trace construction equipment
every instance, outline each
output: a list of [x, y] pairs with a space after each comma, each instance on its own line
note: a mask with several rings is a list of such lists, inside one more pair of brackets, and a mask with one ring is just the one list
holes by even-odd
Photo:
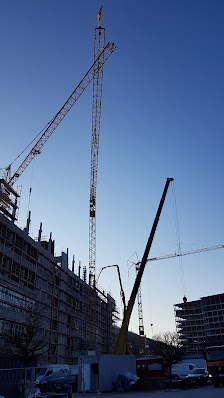
[[159, 219], [163, 206], [166, 196], [170, 182], [173, 181], [173, 178], [167, 178], [167, 179], [161, 199], [151, 231], [150, 235], [148, 239], [144, 254], [135, 281], [129, 301], [124, 315], [123, 320], [116, 342], [113, 353], [115, 355], [124, 354], [125, 338], [127, 333], [131, 315], [134, 305], [136, 297], [141, 281], [144, 270], [155, 233]]
[[[2, 194], [0, 193], [0, 209], [6, 216], [14, 221], [16, 218], [15, 213], [15, 209], [17, 205], [17, 193], [12, 190], [13, 185], [24, 171], [32, 160], [40, 153], [43, 146], [48, 139], [75, 103], [92, 80], [94, 76], [96, 69], [100, 72], [104, 64], [113, 52], [116, 47], [113, 42], [108, 42], [107, 44], [97, 56], [93, 64], [65, 103], [48, 124], [43, 133], [37, 142], [13, 175], [11, 176], [11, 164], [6, 168], [3, 179], [1, 179], [0, 192], [2, 187]], [[4, 200], [1, 200], [4, 195]], [[11, 197], [14, 196], [14, 199]], [[5, 198], [6, 194], [7, 198]]]
[[[96, 280], [96, 284], [98, 284], [99, 278], [103, 270], [108, 269], [106, 268], [116, 267], [118, 275], [120, 287], [120, 294], [122, 299], [123, 305], [123, 316], [124, 316], [126, 309], [126, 302], [125, 295], [121, 279], [120, 270], [118, 265], [108, 265], [110, 266], [105, 266], [101, 268], [100, 269]], [[128, 339], [128, 334], [126, 334], [126, 340], [124, 346], [124, 353], [128, 355], [130, 354], [130, 349]]]
[[[215, 246], [208, 247], [206, 248], [202, 248], [190, 251], [177, 253], [151, 258], [148, 259], [147, 262], [167, 259], [184, 256], [188, 255], [201, 253], [214, 250], [223, 249], [224, 249], [224, 245], [217, 245]], [[138, 297], [138, 308], [139, 328], [139, 335], [145, 336], [144, 335], [144, 331], [143, 316], [142, 307], [141, 286], [139, 286]], [[138, 263], [135, 263], [136, 268], [136, 272], [138, 272], [140, 264], [140, 262], [136, 262]]]
[[99, 27], [95, 29], [94, 52], [94, 60], [93, 83], [93, 90], [92, 113], [92, 130], [91, 153], [91, 161], [90, 184], [90, 198], [89, 205], [90, 203], [89, 222], [89, 282], [90, 286], [94, 286], [95, 282], [96, 251], [96, 191], [97, 181], [98, 159], [99, 141], [100, 129], [101, 107], [102, 90], [103, 72], [103, 58], [99, 58], [99, 55], [104, 47], [105, 39], [105, 28]]
[[[212, 246], [205, 248], [196, 249], [191, 251], [182, 252], [178, 253], [170, 254], [158, 257], [151, 258], [147, 260], [147, 262], [152, 261], [162, 260], [171, 258], [184, 256], [188, 255], [201, 253], [214, 250], [223, 249], [224, 249], [224, 245], [215, 245], [217, 246]], [[138, 264], [137, 262], [136, 265]]]
[[[175, 253], [170, 254], [157, 257], [155, 257], [147, 259], [147, 262], [154, 261], [162, 260], [167, 259], [184, 256], [188, 255], [201, 253], [220, 249], [224, 249], [224, 245], [215, 245], [217, 246], [212, 246], [204, 248], [197, 249], [190, 251]], [[135, 264], [137, 266], [139, 266], [141, 262], [140, 261], [138, 262], [132, 264]]]
[[[137, 295], [138, 310], [139, 326], [139, 334], [140, 336], [144, 336], [145, 335], [144, 330], [143, 316], [142, 303], [141, 286], [140, 284]], [[136, 265], [136, 276], [138, 273], [139, 269], [139, 265]]]
[[113, 42], [108, 42], [106, 46], [98, 56], [88, 71], [73, 92], [69, 97], [62, 107], [53, 118], [49, 123], [47, 127], [40, 138], [11, 178], [9, 177], [9, 184], [13, 185], [35, 156], [41, 152], [41, 149], [45, 143], [75, 103], [90, 83], [94, 76], [96, 65], [98, 69], [102, 68], [106, 61], [116, 48]]
[[116, 267], [118, 275], [120, 287], [120, 293], [122, 300], [124, 308], [124, 312], [126, 308], [125, 292], [124, 294], [124, 292], [122, 283], [121, 279], [120, 270], [118, 265], [107, 265], [109, 266], [105, 266], [101, 268], [100, 269], [96, 280], [96, 284], [98, 284], [99, 278], [103, 270], [105, 270], [107, 268]]

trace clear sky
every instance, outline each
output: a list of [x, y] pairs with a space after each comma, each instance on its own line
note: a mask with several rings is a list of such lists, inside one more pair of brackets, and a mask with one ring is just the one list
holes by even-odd
[[[127, 301], [135, 280], [135, 268], [127, 260], [133, 255], [133, 261], [142, 257], [167, 176], [176, 179], [169, 190], [152, 246], [150, 257], [174, 253], [178, 246], [178, 228], [182, 251], [190, 250], [224, 243], [223, 230], [224, 221], [223, 208], [224, 187], [223, 179], [224, 32], [224, 2], [220, 0], [154, 0], [130, 1], [105, 0], [100, 24], [106, 28], [106, 41], [113, 41], [117, 48], [104, 66], [102, 109], [97, 188], [97, 274], [101, 266], [115, 264], [119, 266]], [[98, 0], [37, 0], [10, 0], [1, 3], [0, 39], [1, 59], [0, 88], [1, 128], [0, 167], [5, 167], [14, 159], [51, 119], [64, 103], [92, 64], [93, 60], [94, 30], [97, 26], [97, 14], [102, 2]], [[76, 271], [79, 263], [88, 266], [89, 212], [92, 88], [89, 86], [45, 145], [40, 156], [36, 157], [16, 183], [22, 187], [18, 226], [25, 227], [28, 207], [31, 211], [31, 237], [37, 237], [40, 222], [43, 221], [43, 236], [49, 237], [51, 231], [56, 242], [56, 255], [69, 248], [70, 266], [73, 253], [76, 258]], [[184, 292], [190, 301], [207, 295], [223, 293], [224, 266], [222, 249], [206, 253], [175, 259], [154, 262], [147, 265], [142, 279], [142, 295], [144, 326], [147, 336], [166, 330], [175, 330], [173, 304], [181, 302]], [[99, 283], [114, 296], [120, 306], [119, 284], [115, 268], [103, 271]], [[139, 332], [136, 305], [130, 324], [131, 331]], [[22, 156], [12, 167], [12, 172], [24, 160]], [[32, 192], [29, 206], [29, 190], [31, 186]], [[174, 216], [177, 209], [178, 225]]]

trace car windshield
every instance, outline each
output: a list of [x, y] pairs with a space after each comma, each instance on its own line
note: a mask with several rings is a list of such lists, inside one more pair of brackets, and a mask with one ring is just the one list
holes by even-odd
[[44, 375], [47, 369], [48, 368], [41, 368], [43, 369], [39, 369], [37, 373], [37, 376], [41, 376]]
[[205, 374], [205, 369], [201, 368], [196, 368], [198, 369], [194, 369], [193, 372], [195, 374]]

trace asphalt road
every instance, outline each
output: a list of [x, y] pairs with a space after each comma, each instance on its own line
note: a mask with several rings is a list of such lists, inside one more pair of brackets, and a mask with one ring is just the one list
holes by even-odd
[[139, 392], [135, 391], [120, 393], [116, 392], [99, 394], [95, 393], [90, 393], [80, 394], [74, 393], [71, 398], [90, 398], [94, 397], [107, 398], [129, 398], [127, 397], [134, 398], [203, 398], [224, 398], [224, 387], [216, 388], [212, 385], [208, 385], [202, 387], [192, 388], [185, 390], [175, 389], [171, 389], [155, 391], [149, 391]]

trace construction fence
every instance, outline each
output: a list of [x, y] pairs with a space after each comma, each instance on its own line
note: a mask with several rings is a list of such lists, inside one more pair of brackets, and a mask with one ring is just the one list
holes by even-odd
[[35, 369], [34, 366], [31, 368], [20, 368], [0, 369], [0, 397], [9, 398], [34, 398]]
[[36, 376], [40, 372], [40, 368], [34, 367], [27, 368], [16, 368], [0, 369], [0, 398], [45, 398], [49, 397], [72, 398], [72, 391], [77, 391], [72, 389], [75, 386], [70, 383], [64, 384], [63, 386], [59, 384], [50, 386], [45, 390], [41, 391], [35, 384]]

